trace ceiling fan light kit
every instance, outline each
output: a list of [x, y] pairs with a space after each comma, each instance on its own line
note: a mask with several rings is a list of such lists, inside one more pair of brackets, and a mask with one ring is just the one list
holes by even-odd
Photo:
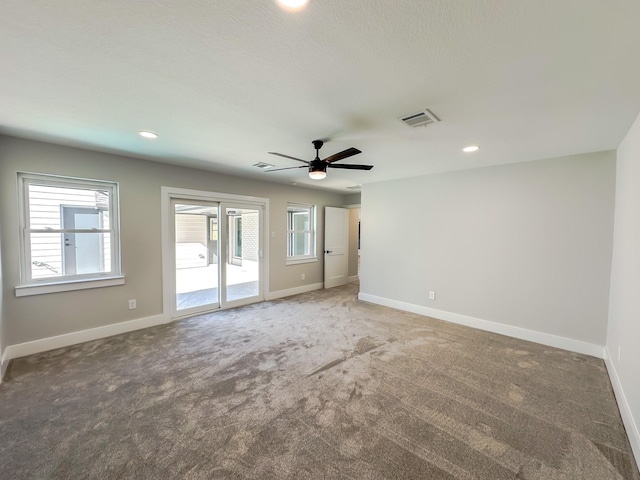
[[155, 133], [155, 132], [144, 130], [142, 130], [137, 133], [144, 138], [149, 139], [154, 139], [158, 138], [158, 134]]
[[300, 10], [304, 8], [308, 2], [308, 0], [276, 0], [282, 9], [293, 11]]
[[319, 157], [319, 151], [324, 143], [322, 140], [314, 140], [312, 143], [316, 151], [316, 156], [314, 160], [310, 161], [304, 160], [287, 155], [275, 152], [267, 152], [270, 154], [298, 161], [306, 164], [301, 166], [264, 170], [270, 172], [284, 170], [299, 168], [308, 168], [310, 178], [314, 180], [320, 180], [325, 178], [327, 168], [335, 168], [357, 170], [370, 170], [374, 167], [372, 165], [352, 164], [335, 164], [332, 162], [337, 162], [341, 160], [361, 153], [361, 151], [353, 147], [347, 149], [332, 155], [322, 160]]

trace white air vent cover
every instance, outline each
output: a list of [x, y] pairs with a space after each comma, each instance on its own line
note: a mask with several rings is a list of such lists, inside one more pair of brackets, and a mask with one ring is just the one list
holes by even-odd
[[255, 164], [252, 165], [254, 166], [262, 169], [266, 169], [274, 167], [274, 165], [263, 162], [259, 162]]
[[411, 127], [427, 126], [433, 123], [439, 122], [441, 120], [429, 110], [427, 109], [421, 111], [403, 116], [397, 118], [402, 122]]

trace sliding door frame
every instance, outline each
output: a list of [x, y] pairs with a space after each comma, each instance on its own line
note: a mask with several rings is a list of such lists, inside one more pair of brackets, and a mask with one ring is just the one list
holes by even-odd
[[[182, 314], [176, 310], [175, 299], [175, 257], [172, 244], [173, 238], [173, 213], [171, 209], [171, 201], [175, 199], [218, 203], [220, 212], [218, 220], [219, 233], [226, 234], [226, 232], [220, 232], [220, 221], [226, 221], [226, 215], [222, 212], [224, 204], [241, 204], [249, 208], [262, 209], [262, 221], [260, 227], [260, 241], [259, 255], [260, 259], [259, 278], [260, 291], [258, 297], [253, 297], [251, 303], [265, 300], [265, 292], [269, 292], [269, 234], [269, 199], [267, 198], [171, 187], [161, 186], [161, 231], [162, 255], [163, 315], [168, 319], [172, 320], [190, 316], [194, 314]], [[238, 302], [233, 302], [229, 306], [228, 302], [221, 301], [221, 309], [238, 306]], [[220, 248], [219, 262], [225, 261]], [[219, 289], [219, 299], [221, 299], [221, 289]], [[218, 280], [222, 283], [224, 276]]]

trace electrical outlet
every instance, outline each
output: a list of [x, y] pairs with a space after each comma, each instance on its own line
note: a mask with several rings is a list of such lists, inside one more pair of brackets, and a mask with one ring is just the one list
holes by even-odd
[[132, 299], [128, 300], [128, 307], [131, 311], [132, 310], [137, 308], [137, 304], [136, 299]]
[[619, 344], [618, 349], [618, 359], [619, 363], [621, 360], [621, 356], [622, 348]]
[[431, 300], [435, 300], [435, 292], [433, 291], [429, 291], [429, 299]]
[[301, 275], [301, 279], [304, 280], [305, 280], [306, 276], [305, 273], [302, 273]]

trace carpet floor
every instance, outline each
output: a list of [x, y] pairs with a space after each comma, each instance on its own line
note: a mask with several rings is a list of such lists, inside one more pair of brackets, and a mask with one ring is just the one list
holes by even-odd
[[356, 284], [199, 316], [156, 327], [14, 360], [0, 391], [0, 479], [339, 479], [636, 480], [640, 479], [602, 360], [358, 301]]

